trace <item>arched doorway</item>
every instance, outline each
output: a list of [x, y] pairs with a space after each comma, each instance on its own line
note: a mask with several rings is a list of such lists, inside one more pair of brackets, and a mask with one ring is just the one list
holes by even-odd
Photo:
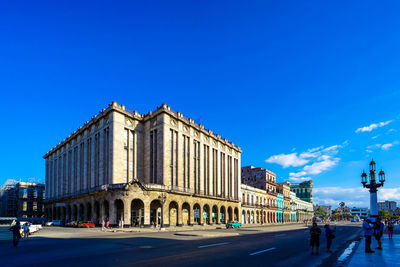
[[190, 206], [187, 202], [183, 203], [182, 208], [182, 215], [183, 225], [190, 225]]
[[260, 217], [259, 219], [260, 215], [259, 217], [259, 212], [257, 209], [256, 214], [256, 223], [259, 223], [260, 221]]
[[139, 227], [143, 225], [144, 225], [144, 204], [142, 200], [138, 199], [134, 199], [131, 203], [131, 225], [135, 227]]
[[218, 208], [215, 204], [212, 208], [212, 222], [213, 224], [217, 224], [218, 222]]
[[220, 220], [222, 224], [226, 224], [226, 216], [225, 207], [223, 206], [221, 206], [220, 211]]
[[114, 202], [116, 214], [116, 224], [120, 225], [119, 224], [119, 221], [124, 221], [124, 204], [122, 200], [118, 199]]
[[153, 200], [150, 204], [150, 223], [155, 226], [157, 225], [161, 225], [161, 210], [162, 206], [160, 201], [157, 199], [155, 200]]
[[92, 219], [92, 207], [91, 203], [87, 203], [87, 208], [86, 217], [87, 215], [86, 220], [91, 221], [92, 221], [93, 217]]
[[251, 224], [251, 216], [250, 211], [247, 211], [247, 217], [246, 222], [247, 224]]
[[196, 224], [200, 224], [201, 223], [200, 218], [200, 205], [196, 203], [193, 207], [194, 217], [194, 221]]
[[246, 211], [242, 210], [242, 223], [245, 224], [246, 223], [246, 219], [245, 212]]
[[109, 203], [106, 199], [103, 204], [104, 211], [103, 214], [105, 221], [109, 221], [110, 216], [109, 215]]
[[203, 207], [203, 224], [210, 224], [210, 209], [208, 205], [206, 203]]
[[234, 220], [237, 221], [239, 220], [239, 211], [237, 207], [235, 207], [234, 210]]
[[175, 201], [171, 201], [169, 205], [169, 225], [172, 226], [177, 226], [178, 224], [178, 209], [179, 209], [178, 205]]
[[94, 220], [96, 220], [96, 223], [100, 223], [100, 206], [99, 202], [96, 201], [94, 204]]
[[84, 220], [84, 205], [82, 204], [79, 205], [79, 210], [78, 221], [80, 221]]
[[228, 207], [228, 222], [231, 222], [232, 220], [232, 216], [233, 210], [232, 212], [232, 207]]
[[73, 205], [72, 208], [72, 219], [73, 221], [77, 221], [78, 219], [78, 209], [77, 205]]

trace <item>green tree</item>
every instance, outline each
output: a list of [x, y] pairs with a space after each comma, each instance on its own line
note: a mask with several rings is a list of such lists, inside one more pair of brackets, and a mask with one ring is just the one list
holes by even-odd
[[326, 217], [327, 213], [322, 207], [318, 207], [316, 211], [315, 210], [314, 215], [323, 219]]

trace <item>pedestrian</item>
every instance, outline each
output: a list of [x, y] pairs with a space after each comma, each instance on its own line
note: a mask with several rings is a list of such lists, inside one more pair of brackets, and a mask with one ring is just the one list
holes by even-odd
[[118, 223], [118, 228], [121, 229], [122, 225], [122, 221], [120, 219]]
[[392, 222], [389, 222], [387, 228], [388, 238], [391, 239], [392, 239], [393, 234], [394, 230], [394, 226], [393, 226]]
[[106, 223], [106, 228], [109, 229], [109, 220], [107, 220]]
[[19, 241], [19, 240], [21, 237], [21, 228], [20, 223], [18, 220], [15, 225], [14, 225], [8, 230], [12, 231], [13, 237], [13, 244], [15, 248], [18, 245]]
[[372, 225], [371, 226], [371, 221], [368, 219], [364, 219], [363, 225], [362, 226], [364, 231], [365, 243], [365, 253], [375, 253], [373, 252], [375, 251], [371, 250], [371, 246], [372, 236], [374, 232], [374, 229]]
[[317, 256], [319, 253], [319, 246], [320, 236], [322, 232], [320, 228], [316, 225], [318, 224], [314, 222], [312, 225], [312, 227], [310, 229], [310, 240], [311, 254], [314, 255], [314, 246], [315, 248]]
[[105, 231], [105, 222], [103, 218], [101, 225], [102, 225], [102, 231]]
[[327, 224], [324, 226], [325, 230], [325, 235], [327, 242], [327, 252], [333, 252], [330, 249], [332, 244], [333, 238], [335, 238], [334, 232], [336, 232], [336, 224], [334, 228], [335, 229], [331, 229], [329, 224]]
[[27, 222], [24, 224], [23, 223], [22, 230], [23, 228], [24, 238], [28, 238], [29, 232], [29, 226]]
[[376, 239], [378, 243], [378, 247], [375, 248], [381, 250], [382, 250], [382, 244], [381, 239], [383, 235], [383, 232], [385, 227], [383, 223], [382, 223], [380, 218], [377, 218], [374, 225], [374, 233], [375, 239]]

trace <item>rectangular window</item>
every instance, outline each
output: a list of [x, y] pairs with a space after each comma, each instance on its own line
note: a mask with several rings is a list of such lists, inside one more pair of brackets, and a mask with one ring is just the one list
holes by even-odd
[[195, 193], [200, 193], [200, 166], [199, 168], [200, 160], [200, 142], [196, 140], [193, 141], [194, 147], [194, 169], [193, 167], [194, 173], [194, 185]]
[[217, 178], [218, 174], [218, 161], [217, 156], [218, 158], [218, 153], [217, 149], [213, 149], [213, 160], [212, 158], [213, 166], [212, 178], [213, 182], [213, 189], [212, 187], [213, 195], [216, 196], [217, 196], [218, 188], [218, 182]]
[[209, 147], [210, 146], [204, 145], [204, 193], [207, 195], [209, 195], [209, 185], [210, 187], [209, 178], [210, 180], [209, 171]]
[[68, 193], [72, 193], [72, 150], [69, 150], [68, 153], [68, 176], [67, 181], [68, 179], [67, 183], [68, 187]]
[[190, 138], [187, 136], [183, 135], [183, 179], [183, 187], [185, 188], [189, 188], [190, 186]]
[[[63, 156], [63, 165], [62, 170], [63, 168], [62, 189], [62, 195], [65, 196], [67, 192], [67, 178], [66, 173], [67, 169], [66, 171], [67, 159], [67, 153], [64, 153]], [[38, 192], [36, 191], [35, 191], [36, 193]]]
[[92, 166], [91, 162], [92, 156], [91, 158], [92, 152], [92, 138], [88, 138], [87, 143], [87, 160], [86, 164], [87, 180], [87, 187], [89, 190], [92, 186], [92, 181], [91, 176], [92, 172], [91, 171], [91, 166]]
[[176, 130], [170, 129], [170, 180], [171, 186], [178, 186], [178, 166], [177, 162], [178, 154], [178, 134]]
[[234, 195], [235, 199], [237, 199], [239, 194], [239, 182], [238, 184], [239, 178], [239, 172], [238, 159], [234, 159]]
[[58, 197], [57, 192], [58, 176], [58, 161], [59, 160], [55, 159], [54, 164], [54, 178], [53, 193], [54, 191], [53, 195], [54, 197]]
[[135, 135], [134, 131], [130, 130], [129, 133], [129, 167], [128, 165], [129, 171], [129, 177], [131, 181], [134, 177], [135, 179], [134, 170], [135, 150], [134, 148], [135, 140]]
[[83, 141], [80, 145], [80, 190], [81, 192], [84, 188], [84, 150], [85, 146]]
[[74, 176], [73, 185], [73, 189], [75, 193], [78, 192], [77, 187], [77, 179], [78, 171], [77, 173], [78, 167], [78, 149], [77, 145], [74, 149], [73, 169], [74, 171], [73, 178]]
[[225, 176], [226, 170], [225, 159], [225, 155], [222, 151], [220, 154], [220, 158], [221, 164], [220, 162], [221, 168], [221, 196], [224, 197], [225, 197]]
[[127, 183], [129, 179], [129, 130], [127, 129], [125, 129], [124, 136], [124, 156], [123, 160], [124, 164], [124, 181]]
[[157, 129], [150, 131], [150, 183], [157, 183]]
[[98, 134], [95, 134], [95, 154], [94, 158], [95, 162], [95, 168], [94, 172], [95, 186], [96, 188], [100, 186], [100, 179], [99, 175], [100, 165], [100, 133], [96, 133]]

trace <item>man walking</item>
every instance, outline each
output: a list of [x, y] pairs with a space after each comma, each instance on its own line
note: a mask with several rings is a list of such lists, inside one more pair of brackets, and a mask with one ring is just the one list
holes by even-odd
[[382, 238], [385, 226], [381, 221], [381, 219], [379, 218], [377, 218], [375, 224], [375, 239], [376, 239], [378, 243], [378, 247], [376, 249], [382, 250], [382, 245], [381, 238]]
[[24, 238], [28, 238], [29, 232], [29, 226], [27, 222], [22, 226], [22, 227], [24, 234]]
[[322, 232], [320, 228], [316, 225], [318, 224], [314, 222], [312, 225], [312, 227], [310, 229], [310, 241], [311, 253], [313, 256], [314, 252], [314, 246], [316, 251], [317, 256], [319, 254], [320, 236]]
[[372, 251], [371, 248], [371, 244], [372, 236], [374, 232], [374, 229], [372, 225], [370, 223], [372, 222], [368, 219], [365, 219], [362, 226], [364, 231], [365, 243], [365, 253], [374, 253], [373, 249]]
[[9, 230], [12, 231], [13, 235], [13, 244], [15, 248], [18, 245], [20, 237], [21, 237], [21, 231], [20, 233], [21, 228], [20, 223], [18, 220], [15, 225], [10, 228]]

